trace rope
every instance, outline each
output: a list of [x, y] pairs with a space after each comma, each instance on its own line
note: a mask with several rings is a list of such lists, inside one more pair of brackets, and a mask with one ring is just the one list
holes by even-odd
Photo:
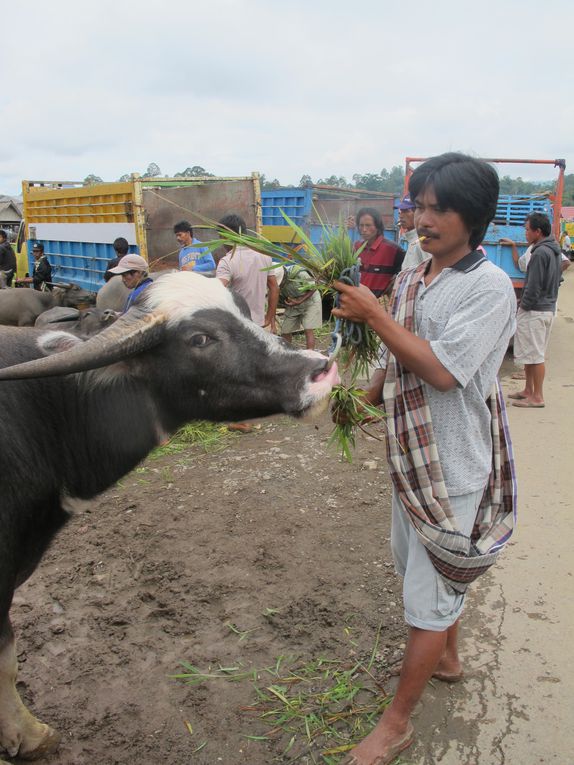
[[[331, 336], [331, 344], [328, 350], [330, 365], [333, 362], [341, 347], [349, 345], [359, 346], [364, 340], [364, 327], [360, 324], [347, 320], [342, 319], [338, 317], [336, 320], [334, 330]], [[358, 263], [344, 269], [337, 279], [346, 285], [358, 287], [360, 283], [360, 267]], [[340, 295], [338, 292], [335, 298], [335, 307], [339, 308], [340, 302]]]

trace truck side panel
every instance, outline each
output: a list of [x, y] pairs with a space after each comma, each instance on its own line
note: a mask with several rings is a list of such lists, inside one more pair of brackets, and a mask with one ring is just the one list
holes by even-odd
[[186, 219], [193, 227], [195, 239], [207, 241], [217, 238], [209, 222], [216, 222], [226, 214], [235, 213], [243, 217], [249, 229], [260, 232], [260, 201], [258, 176], [239, 178], [209, 178], [169, 182], [155, 181], [141, 181], [147, 245], [147, 259], [154, 270], [178, 267], [179, 248], [172, 229], [175, 223]]
[[60, 184], [54, 183], [40, 184], [24, 181], [23, 185], [24, 217], [26, 222], [29, 258], [28, 263], [29, 274], [33, 271], [32, 244], [36, 241], [41, 242], [52, 266], [53, 281], [57, 283], [73, 283], [91, 291], [96, 291], [104, 284], [103, 276], [109, 260], [116, 256], [111, 243], [119, 236], [125, 237], [130, 245], [129, 252], [138, 252], [134, 219], [134, 194], [133, 183], [98, 184], [85, 187], [78, 184]]

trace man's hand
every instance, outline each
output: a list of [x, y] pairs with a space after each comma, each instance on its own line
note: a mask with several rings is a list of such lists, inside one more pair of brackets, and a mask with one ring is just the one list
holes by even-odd
[[333, 285], [340, 295], [339, 307], [332, 310], [332, 314], [337, 317], [357, 322], [370, 323], [380, 312], [385, 310], [380, 304], [375, 296], [366, 286], [362, 285], [358, 287], [350, 286], [336, 280]]
[[511, 246], [515, 245], [515, 241], [511, 239], [506, 237], [505, 238], [501, 238], [499, 241], [500, 244], [510, 245]]

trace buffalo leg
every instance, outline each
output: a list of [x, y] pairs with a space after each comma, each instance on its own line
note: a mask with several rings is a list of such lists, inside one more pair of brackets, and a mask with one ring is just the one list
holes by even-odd
[[38, 721], [27, 709], [21, 700], [16, 688], [17, 666], [16, 643], [9, 620], [6, 620], [0, 631], [0, 752], [3, 748], [10, 757], [18, 757], [31, 760], [42, 758], [52, 752], [58, 747], [60, 736], [49, 726]]

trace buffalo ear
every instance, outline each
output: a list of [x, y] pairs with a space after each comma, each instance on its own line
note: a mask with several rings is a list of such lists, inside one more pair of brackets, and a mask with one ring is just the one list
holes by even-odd
[[67, 351], [79, 344], [83, 342], [81, 339], [64, 331], [49, 331], [42, 334], [38, 340], [38, 344], [43, 353], [47, 356]]

